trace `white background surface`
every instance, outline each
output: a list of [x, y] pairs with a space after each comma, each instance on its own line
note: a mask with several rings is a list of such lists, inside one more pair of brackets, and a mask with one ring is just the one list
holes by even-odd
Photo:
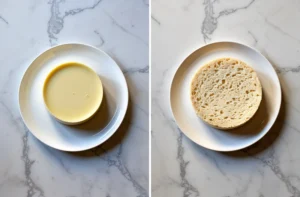
[[[0, 196], [49, 197], [91, 197], [148, 196], [148, 100], [148, 1], [122, 1], [118, 0], [110, 1], [86, 0], [88, 1], [70, 0], [63, 1], [57, 0], [44, 1], [28, 0], [21, 1], [9, 0], [0, 1], [0, 121]], [[112, 56], [124, 72], [129, 87], [130, 101], [128, 110], [124, 122], [111, 139], [101, 146], [91, 150], [79, 153], [68, 153], [55, 150], [41, 143], [29, 133], [22, 123], [18, 109], [18, 87], [22, 76], [29, 64], [38, 54], [52, 46], [69, 42], [80, 42], [95, 46], [105, 51]]]
[[[152, 0], [152, 7], [152, 134], [152, 197], [159, 197], [171, 196], [176, 197], [193, 197], [197, 196], [212, 197], [277, 197], [300, 196], [300, 158], [299, 153], [300, 127], [299, 123], [300, 117], [300, 58], [300, 27], [300, 2], [295, 0], [282, 0], [278, 1], [266, 0], [262, 1], [256, 0], [216, 0], [186, 1]], [[170, 83], [176, 69], [186, 56], [204, 44], [222, 40], [231, 40], [245, 43], [258, 49], [271, 61], [276, 69], [280, 79], [283, 92], [283, 102], [279, 117], [274, 126], [265, 137], [253, 146], [245, 150], [229, 153], [220, 153], [205, 149], [192, 142], [180, 132], [172, 118], [169, 101]]]

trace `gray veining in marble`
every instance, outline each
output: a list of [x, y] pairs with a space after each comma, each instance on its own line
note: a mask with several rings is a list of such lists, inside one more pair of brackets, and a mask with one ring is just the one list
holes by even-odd
[[277, 73], [280, 73], [278, 74], [282, 73], [286, 73], [290, 72], [295, 73], [299, 73], [300, 71], [300, 66], [295, 66], [297, 67], [289, 67], [276, 69]]
[[266, 24], [270, 26], [276, 30], [277, 31], [278, 31], [284, 35], [285, 35], [297, 41], [298, 42], [300, 42], [300, 40], [297, 38], [291, 35], [287, 32], [285, 30], [269, 21], [266, 17], [265, 20]]
[[147, 46], [148, 46], [148, 42], [144, 40], [140, 37], [129, 31], [115, 20], [109, 13], [105, 12], [105, 13], [111, 20], [113, 24], [119, 28], [124, 32], [130, 35], [143, 43]]
[[[148, 32], [149, 6], [148, 1], [131, 0], [127, 1], [117, 0], [112, 1], [90, 0], [85, 1], [63, 0], [38, 1], [34, 0], [17, 1], [13, 0], [0, 2], [0, 42], [0, 150], [0, 196], [48, 197], [52, 196], [71, 197], [121, 197], [147, 197], [149, 190], [149, 154], [149, 134], [148, 130], [149, 124], [148, 93], [149, 81]], [[129, 89], [130, 101], [124, 121], [116, 133], [106, 142], [100, 146], [88, 151], [73, 153], [64, 152], [53, 149], [43, 144], [32, 135], [23, 124], [18, 107], [18, 89], [22, 76], [32, 60], [43, 51], [53, 46], [69, 42], [79, 42], [97, 47], [111, 55], [124, 72]]]
[[65, 1], [61, 0], [53, 0], [48, 3], [51, 5], [51, 16], [48, 22], [48, 26], [47, 30], [49, 39], [49, 43], [50, 41], [51, 45], [56, 44], [53, 42], [57, 40], [57, 39], [56, 35], [60, 33], [64, 26], [64, 22], [65, 18], [69, 16], [73, 16], [82, 12], [86, 10], [93, 9], [97, 6], [99, 5], [102, 0], [99, 0], [97, 1], [93, 4], [83, 8], [77, 8], [69, 10], [65, 10], [63, 14], [61, 14], [60, 7], [59, 7], [61, 2], [62, 3]]
[[205, 9], [205, 17], [202, 23], [202, 31], [204, 42], [208, 42], [206, 41], [210, 40], [210, 35], [212, 35], [215, 30], [216, 30], [218, 25], [218, 21], [221, 17], [229, 15], [234, 13], [240, 10], [246, 9], [251, 6], [254, 2], [256, 0], [252, 0], [249, 2], [244, 6], [237, 8], [235, 8], [225, 9], [221, 11], [216, 15], [215, 16], [214, 7], [214, 3], [218, 1], [215, 0], [206, 0], [204, 1]]
[[29, 157], [29, 153], [28, 138], [29, 131], [26, 131], [22, 139], [23, 143], [22, 158], [23, 161], [25, 165], [25, 184], [28, 188], [27, 193], [27, 197], [34, 197], [37, 193], [37, 197], [38, 196], [44, 197], [44, 193], [43, 191], [31, 177], [31, 171], [32, 167], [34, 164], [35, 160], [31, 160]]
[[130, 73], [128, 74], [137, 73], [149, 73], [149, 65], [146, 66], [142, 68], [132, 68], [122, 71], [125, 73]]
[[177, 137], [178, 147], [177, 154], [177, 158], [179, 162], [180, 168], [180, 173], [181, 181], [180, 186], [184, 188], [183, 195], [183, 197], [196, 196], [200, 196], [198, 189], [194, 187], [194, 186], [190, 184], [186, 176], [186, 169], [189, 162], [184, 160], [183, 155], [184, 157], [184, 148], [182, 144], [182, 139], [183, 135], [184, 134], [180, 133], [178, 139]]
[[155, 21], [156, 24], [161, 25], [161, 22], [156, 18], [152, 15], [151, 18], [154, 22]]
[[254, 44], [252, 45], [256, 46], [258, 42], [258, 41], [255, 35], [250, 31], [248, 31], [248, 34], [253, 38], [254, 42]]
[[[109, 167], [116, 167], [120, 172], [127, 180], [131, 182], [132, 185], [138, 193], [137, 197], [147, 197], [148, 195], [148, 193], [146, 189], [137, 182], [132, 176], [126, 166], [122, 161], [121, 157], [122, 151], [122, 143], [119, 147], [117, 154], [114, 158], [110, 158], [109, 156], [104, 157], [104, 159], [107, 163]], [[104, 148], [100, 146], [99, 148], [96, 148], [91, 151], [97, 156], [99, 156], [99, 151], [103, 153], [107, 154], [107, 152]]]
[[7, 20], [3, 17], [0, 15], [0, 21], [1, 21], [8, 25], [9, 24]]
[[100, 44], [95, 45], [98, 47], [102, 47], [105, 43], [105, 41], [101, 34], [98, 32], [100, 31], [94, 30], [94, 33], [99, 37], [100, 43]]

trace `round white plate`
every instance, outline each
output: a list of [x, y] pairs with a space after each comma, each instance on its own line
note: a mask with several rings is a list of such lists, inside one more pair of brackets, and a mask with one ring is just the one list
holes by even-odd
[[[278, 77], [270, 62], [260, 53], [254, 49], [239, 43], [231, 42], [218, 42], [204, 46], [197, 50], [187, 57], [179, 67], [174, 76], [171, 86], [170, 99], [173, 115], [181, 131], [194, 142], [206, 148], [218, 151], [232, 151], [241, 149], [251, 145], [263, 137], [269, 130], [275, 121], [279, 112], [281, 101], [281, 89]], [[202, 121], [196, 114], [190, 100], [190, 83], [195, 72], [206, 63], [214, 59], [222, 57], [231, 57], [239, 59], [245, 62], [253, 68], [257, 73], [263, 88], [263, 98], [260, 106], [254, 117], [247, 123], [239, 128], [226, 131], [216, 129], [209, 126]]]
[[[49, 49], [37, 57], [28, 68], [24, 75], [20, 85], [19, 94], [19, 105], [22, 118], [31, 133], [41, 141], [50, 146], [57, 149], [67, 151], [80, 151], [89, 149], [101, 144], [114, 134], [120, 125], [125, 115], [128, 104], [128, 87], [123, 73], [114, 60], [102, 51], [94, 47], [81, 44], [63, 44]], [[75, 126], [68, 126], [58, 122], [48, 113], [43, 100], [42, 92], [43, 84], [49, 72], [54, 68], [63, 63], [75, 61], [81, 63], [93, 69], [100, 77], [103, 84], [104, 92], [103, 100], [98, 111], [92, 119], [85, 123]]]

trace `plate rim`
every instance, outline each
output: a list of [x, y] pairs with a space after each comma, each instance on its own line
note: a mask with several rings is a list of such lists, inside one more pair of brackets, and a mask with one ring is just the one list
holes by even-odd
[[[282, 90], [279, 78], [277, 73], [274, 67], [270, 61], [259, 51], [255, 48], [246, 44], [240, 42], [228, 40], [228, 41], [224, 40], [222, 41], [217, 41], [206, 44], [203, 45], [195, 49], [186, 56], [177, 67], [172, 77], [171, 83], [169, 89], [169, 106], [171, 110], [172, 117], [180, 131], [181, 132], [189, 139], [194, 143], [200, 146], [210, 150], [221, 152], [229, 152], [241, 150], [250, 146], [256, 143], [262, 139], [270, 130], [273, 126], [278, 117], [281, 108], [282, 100]], [[234, 44], [243, 46], [248, 48], [252, 50], [258, 54], [264, 59], [268, 62], [269, 62], [276, 75], [276, 83], [278, 83], [279, 93], [279, 106], [277, 110], [275, 112], [276, 116], [272, 122], [270, 128], [257, 139], [252, 142], [245, 145], [236, 149], [233, 149], [221, 150], [209, 147], [202, 144], [197, 143], [194, 139], [188, 136], [184, 131], [178, 124], [174, 114], [171, 99], [172, 88], [174, 81], [176, 75], [179, 69], [182, 65], [192, 54], [201, 49], [208, 46], [216, 44], [221, 44], [223, 43]]]
[[[19, 86], [18, 93], [18, 102], [19, 112], [21, 116], [22, 120], [26, 127], [29, 132], [37, 139], [44, 144], [50, 147], [61, 151], [72, 152], [76, 152], [85, 151], [96, 147], [104, 143], [116, 133], [120, 126], [122, 124], [127, 113], [129, 101], [129, 90], [127, 81], [125, 76], [122, 70], [119, 65], [112, 57], [102, 50], [92, 45], [87, 44], [79, 42], [71, 42], [69, 43], [64, 43], [57, 45], [51, 47], [44, 50], [34, 57], [32, 61], [30, 61], [29, 65], [26, 69], [22, 76]], [[55, 146], [51, 145], [37, 137], [35, 133], [31, 131], [30, 127], [27, 124], [23, 116], [21, 108], [20, 100], [20, 96], [21, 86], [25, 76], [32, 65], [40, 56], [49, 51], [53, 49], [61, 47], [66, 45], [70, 45], [70, 46], [74, 45], [78, 45], [88, 47], [98, 51], [99, 52], [104, 54], [104, 55], [115, 63], [122, 74], [123, 79], [124, 78], [126, 90], [126, 97], [125, 95], [126, 101], [126, 105], [124, 109], [124, 114], [122, 114], [121, 120], [114, 131], [110, 134], [105, 136], [103, 141], [94, 145], [85, 147], [86, 148], [80, 149], [65, 149]]]

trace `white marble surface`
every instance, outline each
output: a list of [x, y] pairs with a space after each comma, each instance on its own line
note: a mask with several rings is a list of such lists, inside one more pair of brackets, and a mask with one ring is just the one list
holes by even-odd
[[[148, 95], [149, 72], [148, 59], [148, 13], [149, 5], [147, 0], [109, 0], [52, 0], [48, 1], [28, 0], [0, 0], [0, 124], [0, 197], [12, 196], [25, 197], [104, 197], [135, 196], [144, 197], [148, 196], [148, 149], [149, 140], [148, 125]], [[18, 89], [22, 75], [34, 57], [49, 47], [68, 42], [79, 42], [93, 45], [102, 49], [108, 53], [117, 61], [124, 72], [129, 86], [130, 96], [130, 104], [125, 120], [121, 127], [113, 137], [103, 145], [92, 150], [79, 153], [68, 153], [55, 150], [43, 144], [33, 137], [23, 124], [18, 109]]]
[[[152, 0], [152, 116], [152, 197], [159, 197], [171, 196], [176, 197], [193, 197], [197, 196], [212, 197], [300, 197], [300, 126], [299, 122], [300, 118], [300, 33], [300, 2], [295, 0], [262, 0], [199, 0], [178, 1], [166, 0]], [[169, 90], [171, 81], [176, 69], [186, 56], [204, 44], [221, 40], [231, 40], [241, 42], [253, 46], [259, 50], [272, 62], [278, 73], [283, 91], [283, 101], [279, 117], [274, 126], [266, 136], [254, 146], [240, 151], [229, 153], [223, 153], [207, 150], [193, 143], [179, 131], [172, 117], [169, 102]]]

